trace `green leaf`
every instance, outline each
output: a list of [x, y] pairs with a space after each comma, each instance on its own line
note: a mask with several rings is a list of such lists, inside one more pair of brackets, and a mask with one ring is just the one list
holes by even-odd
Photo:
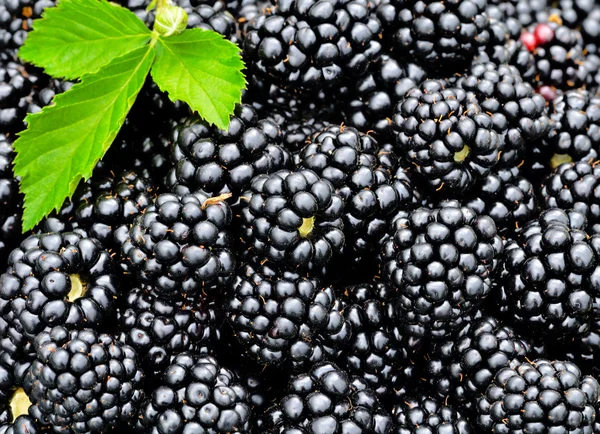
[[46, 9], [42, 18], [33, 22], [33, 28], [19, 52], [20, 58], [44, 69], [50, 75], [57, 78], [78, 79], [84, 74], [95, 72], [115, 58], [147, 44], [151, 38], [151, 32], [135, 14], [127, 9], [103, 0], [61, 0], [56, 7]]
[[162, 91], [168, 92], [171, 99], [184, 101], [206, 121], [223, 129], [227, 128], [230, 116], [236, 104], [241, 101], [241, 92], [246, 83], [242, 70], [244, 66], [238, 47], [215, 32], [199, 29], [189, 29], [180, 34], [164, 38], [159, 36], [156, 46], [156, 60], [151, 72], [154, 80]]
[[15, 174], [21, 177], [20, 188], [25, 197], [25, 208], [23, 218], [24, 231], [32, 228], [45, 216], [62, 205], [65, 198], [70, 197], [81, 179], [90, 177], [94, 167], [110, 146], [126, 117], [150, 70], [155, 54], [151, 44], [121, 56], [96, 73], [84, 75], [81, 82], [65, 93], [55, 97], [54, 104], [45, 108], [39, 113], [27, 116], [28, 127], [13, 144], [17, 154], [15, 160]]

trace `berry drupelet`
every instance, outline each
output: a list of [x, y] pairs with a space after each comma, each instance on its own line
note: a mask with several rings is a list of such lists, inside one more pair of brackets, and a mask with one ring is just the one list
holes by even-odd
[[573, 209], [586, 217], [588, 225], [587, 229], [588, 235], [600, 233], [600, 168], [597, 163], [579, 161], [577, 162], [561, 164], [543, 181], [540, 192], [542, 202], [541, 206], [547, 209], [557, 208], [565, 210]]
[[504, 65], [497, 66], [493, 63], [482, 63], [473, 65], [466, 75], [459, 78], [456, 85], [468, 92], [468, 99], [475, 98], [478, 102], [481, 110], [491, 116], [493, 127], [504, 144], [502, 152], [499, 156], [500, 165], [504, 167], [510, 167], [521, 162], [524, 157], [527, 146], [532, 142], [546, 137], [550, 131], [551, 123], [547, 113], [546, 101], [540, 94], [536, 93], [529, 83], [524, 82], [518, 70], [514, 66]]
[[69, 332], [65, 327], [56, 327], [41, 333], [36, 337], [34, 344], [37, 356], [24, 378], [24, 388], [33, 404], [37, 406], [42, 421], [52, 427], [55, 431], [70, 434], [82, 434], [107, 432], [117, 425], [124, 426], [135, 423], [140, 405], [144, 398], [142, 387], [144, 375], [138, 364], [136, 353], [132, 348], [117, 341], [109, 334], [100, 334], [94, 329], [85, 329]]
[[442, 2], [430, 0], [389, 0], [381, 3], [377, 10], [377, 16], [383, 25], [385, 42], [399, 55], [404, 55], [430, 67], [450, 66], [455, 72], [461, 62], [470, 61], [480, 47], [489, 43], [489, 19], [486, 12], [487, 2], [483, 0], [472, 0], [448, 2]]
[[444, 403], [439, 402], [434, 398], [428, 396], [426, 390], [418, 390], [416, 394], [412, 394], [401, 399], [392, 409], [392, 417], [395, 423], [394, 434], [431, 434], [438, 433], [451, 434], [472, 434], [474, 430], [467, 419], [459, 412], [455, 408]]
[[493, 220], [487, 216], [478, 216], [468, 208], [460, 208], [450, 204], [438, 209], [420, 208], [410, 213], [408, 217], [395, 222], [396, 231], [382, 247], [382, 273], [384, 278], [399, 291], [395, 306], [398, 320], [406, 334], [410, 336], [442, 339], [462, 325], [463, 317], [476, 309], [491, 292], [492, 274], [502, 252], [502, 243]]
[[529, 344], [515, 333], [513, 329], [504, 325], [495, 318], [487, 316], [466, 325], [458, 334], [444, 341], [435, 343], [430, 351], [430, 357], [427, 363], [426, 371], [429, 377], [429, 381], [442, 399], [449, 398], [451, 403], [471, 415], [476, 399], [485, 391], [496, 375], [501, 369], [508, 367], [512, 360], [517, 359], [524, 361], [530, 351]]
[[252, 415], [249, 400], [248, 391], [233, 372], [219, 363], [213, 356], [200, 356], [184, 353], [174, 358], [155, 389], [143, 405], [136, 423], [137, 432], [151, 434], [176, 433], [194, 433], [239, 434], [250, 433], [251, 426], [250, 422]]
[[260, 174], [267, 174], [291, 167], [291, 155], [282, 145], [282, 130], [271, 120], [260, 120], [255, 110], [250, 105], [239, 105], [231, 120], [227, 131], [219, 130], [196, 118], [190, 118], [174, 130], [171, 157], [174, 167], [168, 175], [167, 182], [171, 190], [179, 194], [188, 194], [199, 190], [209, 195], [231, 193], [237, 197], [248, 188], [253, 177]]
[[567, 162], [579, 161], [590, 162], [598, 159], [600, 146], [600, 96], [595, 92], [584, 89], [566, 91], [551, 102], [550, 115], [554, 124], [546, 139], [537, 143], [531, 150], [531, 154], [525, 162], [531, 167], [531, 177], [546, 175], [561, 164]]
[[473, 210], [480, 215], [487, 215], [493, 219], [500, 235], [504, 237], [515, 236], [527, 222], [536, 217], [538, 210], [534, 187], [530, 181], [521, 175], [517, 166], [510, 169], [502, 169], [496, 170], [484, 179], [477, 182], [469, 193], [468, 197], [460, 201], [463, 205]]
[[380, 403], [376, 395], [363, 381], [349, 375], [332, 363], [321, 363], [316, 365], [309, 371], [291, 378], [288, 384], [288, 394], [281, 398], [266, 416], [267, 434], [299, 433], [314, 434], [331, 433], [348, 434], [352, 433], [379, 434], [391, 433], [393, 425], [392, 419]]
[[193, 296], [223, 288], [232, 281], [235, 267], [235, 257], [230, 249], [232, 242], [229, 228], [233, 214], [225, 200], [227, 196], [210, 197], [200, 193], [178, 196], [166, 193], [157, 197], [153, 205], [147, 208], [144, 214], [139, 215], [122, 238], [122, 253], [125, 264], [142, 284], [150, 285], [160, 296], [171, 297], [179, 294]]
[[591, 433], [596, 419], [596, 407], [600, 392], [600, 387], [594, 378], [582, 375], [578, 367], [570, 362], [554, 361], [541, 359], [531, 362], [522, 362], [500, 370], [487, 390], [477, 401], [477, 426], [486, 432], [500, 432], [508, 434], [515, 434], [525, 432], [574, 432]]
[[445, 82], [438, 80], [427, 80], [419, 87], [411, 89], [396, 107], [393, 119], [398, 152], [405, 156], [430, 187], [443, 193], [447, 191], [463, 191], [471, 187], [474, 181], [488, 175], [499, 160], [499, 154], [503, 147], [503, 142], [495, 131], [492, 117], [484, 112], [474, 100], [469, 101], [467, 94], [463, 89], [446, 87]]
[[184, 352], [193, 351], [197, 353], [213, 351], [218, 346], [220, 339], [222, 318], [219, 310], [214, 302], [206, 300], [197, 300], [191, 297], [181, 300], [174, 300], [159, 297], [153, 290], [146, 288], [135, 288], [127, 294], [124, 307], [118, 311], [119, 335], [119, 340], [133, 347], [136, 351], [147, 376], [154, 376], [163, 372], [173, 357]]
[[541, 334], [559, 337], [570, 335], [581, 335], [589, 330], [595, 294], [598, 290], [597, 276], [600, 272], [595, 250], [588, 240], [588, 236], [584, 231], [586, 224], [585, 217], [576, 212], [568, 213], [559, 209], [553, 209], [541, 213], [539, 218], [531, 221], [524, 227], [515, 240], [506, 242], [501, 275], [497, 283], [497, 295], [501, 298], [500, 302], [512, 322], [532, 335]]
[[289, 171], [281, 171], [271, 175], [259, 175], [252, 180], [250, 191], [245, 194], [247, 201], [241, 212], [243, 237], [245, 242], [262, 258], [266, 258], [276, 264], [286, 265], [293, 268], [324, 267], [334, 255], [339, 255], [344, 247], [345, 240], [343, 226], [344, 201], [329, 181], [321, 178], [311, 170], [304, 169], [293, 172]]
[[104, 250], [98, 241], [78, 233], [49, 233], [27, 237], [9, 256], [7, 270], [0, 278], [0, 308], [2, 336], [2, 349], [12, 354], [31, 354], [32, 350], [29, 344], [43, 331], [55, 326], [64, 326], [68, 328], [96, 327], [108, 320], [113, 310], [119, 287], [119, 281], [115, 272], [115, 265], [108, 251]]
[[299, 370], [310, 364], [324, 359], [335, 349], [331, 346], [341, 346], [351, 335], [350, 325], [345, 321], [332, 288], [326, 287], [316, 278], [303, 277], [290, 271], [281, 272], [254, 261], [249, 261], [240, 268], [227, 298], [226, 306], [227, 316], [237, 340], [244, 349], [249, 357], [261, 365], [291, 365], [293, 370]]
[[251, 71], [256, 74], [261, 75], [281, 86], [313, 91], [334, 85], [343, 77], [356, 77], [365, 73], [370, 62], [376, 59], [382, 49], [377, 36], [381, 31], [381, 25], [369, 9], [369, 5], [361, 1], [313, 0], [287, 0], [279, 2], [273, 14], [260, 16], [244, 39], [243, 50]]
[[0, 48], [4, 50], [13, 49], [17, 49], [23, 45], [26, 39], [28, 33], [31, 29], [33, 20], [40, 18], [45, 8], [56, 6], [56, 1], [52, 0], [5, 0], [0, 3]]

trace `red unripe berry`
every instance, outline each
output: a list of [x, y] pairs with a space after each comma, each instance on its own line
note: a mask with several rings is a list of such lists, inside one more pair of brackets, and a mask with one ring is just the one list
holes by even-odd
[[555, 88], [550, 86], [545, 85], [540, 87], [537, 91], [540, 95], [544, 97], [545, 100], [549, 102], [553, 100], [557, 97], [557, 93]]
[[537, 41], [533, 33], [527, 32], [523, 32], [520, 37], [521, 41], [528, 51], [532, 52], [537, 46]]
[[554, 31], [548, 24], [542, 23], [537, 25], [533, 33], [536, 39], [538, 46], [546, 44], [550, 42], [554, 39]]

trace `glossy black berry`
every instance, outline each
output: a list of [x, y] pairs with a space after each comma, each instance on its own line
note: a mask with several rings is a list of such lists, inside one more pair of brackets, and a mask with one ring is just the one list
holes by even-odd
[[271, 175], [259, 175], [252, 180], [251, 189], [245, 196], [248, 202], [241, 211], [244, 240], [261, 258], [265, 258], [277, 264], [287, 264], [293, 268], [317, 266], [321, 267], [327, 264], [334, 255], [341, 253], [345, 243], [343, 224], [344, 201], [329, 181], [321, 178], [311, 170], [304, 169], [295, 172], [281, 171]]
[[418, 87], [411, 89], [396, 107], [393, 119], [398, 152], [407, 158], [414, 168], [433, 189], [444, 192], [449, 191], [463, 191], [471, 187], [475, 180], [486, 177], [498, 163], [503, 144], [494, 127], [493, 119], [462, 89], [446, 87], [444, 82], [437, 80], [428, 80]]
[[223, 288], [232, 281], [235, 267], [235, 259], [230, 249], [232, 240], [229, 229], [232, 217], [231, 209], [225, 201], [226, 197], [210, 197], [200, 193], [181, 196], [163, 194], [158, 196], [153, 204], [134, 220], [122, 242], [122, 254], [125, 263], [135, 275], [139, 282], [149, 285], [162, 296], [174, 296], [178, 294], [195, 296], [203, 292], [208, 294], [212, 291]]
[[432, 397], [428, 397], [426, 390], [419, 390], [418, 393], [403, 397], [392, 409], [392, 417], [395, 423], [395, 434], [432, 434], [436, 433], [453, 434], [469, 434], [475, 432], [469, 421], [465, 417], [453, 407], [439, 401]]
[[24, 388], [32, 402], [36, 405], [43, 422], [51, 426], [54, 430], [70, 434], [106, 432], [119, 424], [129, 424], [135, 422], [140, 404], [144, 398], [142, 387], [144, 375], [138, 364], [137, 355], [132, 348], [117, 341], [113, 336], [99, 333], [92, 329], [84, 329], [70, 332], [63, 327], [55, 327], [50, 330], [41, 333], [36, 337], [34, 345], [37, 357], [26, 374]]

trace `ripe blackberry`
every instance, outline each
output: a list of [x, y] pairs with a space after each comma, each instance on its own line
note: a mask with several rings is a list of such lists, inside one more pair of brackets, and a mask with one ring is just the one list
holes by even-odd
[[596, 418], [596, 407], [600, 391], [600, 387], [594, 378], [582, 375], [578, 367], [570, 362], [552, 361], [540, 359], [533, 362], [522, 362], [500, 370], [486, 392], [478, 400], [477, 407], [478, 415], [476, 420], [478, 427], [486, 432], [501, 432], [509, 434], [524, 432], [591, 432]]
[[592, 85], [594, 76], [598, 70], [598, 65], [594, 62], [587, 61], [584, 49], [583, 37], [579, 31], [553, 22], [548, 22], [529, 27], [528, 32], [524, 32], [521, 39], [533, 54], [536, 62], [536, 82], [538, 86], [543, 85], [555, 86], [557, 88], [565, 90], [578, 88], [584, 85]]
[[398, 299], [395, 305], [398, 320], [407, 336], [426, 337], [441, 339], [461, 326], [463, 316], [475, 310], [491, 292], [491, 274], [502, 252], [502, 241], [498, 235], [494, 221], [488, 216], [477, 216], [472, 210], [449, 205], [438, 209], [418, 208], [405, 219], [397, 219], [395, 233], [384, 245], [382, 251], [382, 276], [394, 287], [398, 288]]
[[350, 374], [362, 377], [373, 391], [382, 398], [390, 394], [394, 386], [393, 381], [399, 369], [403, 366], [409, 365], [411, 358], [422, 350], [424, 345], [421, 340], [403, 336], [395, 324], [395, 317], [394, 302], [397, 295], [397, 290], [384, 283], [372, 283], [355, 285], [347, 287], [340, 296], [343, 308], [343, 314], [352, 329], [352, 336], [346, 347], [340, 353], [337, 359], [339, 366]]
[[179, 294], [193, 296], [223, 288], [232, 281], [235, 267], [235, 259], [230, 249], [232, 242], [229, 231], [232, 215], [230, 207], [223, 201], [224, 197], [210, 197], [200, 193], [181, 196], [163, 194], [158, 196], [153, 204], [142, 214], [136, 217], [125, 238], [121, 241], [123, 259], [140, 283], [149, 285], [156, 290], [159, 295], [169, 297]]
[[366, 74], [356, 79], [346, 81], [338, 91], [339, 95], [344, 102], [342, 108], [344, 115], [345, 122], [361, 131], [373, 133], [379, 141], [392, 136], [391, 119], [396, 105], [408, 90], [421, 84], [426, 79], [426, 73], [419, 65], [412, 63], [404, 64], [384, 54], [376, 61], [370, 64]]
[[470, 0], [450, 3], [427, 0], [386, 0], [377, 8], [377, 15], [381, 22], [384, 30], [384, 38], [394, 52], [432, 67], [449, 66], [456, 70], [461, 62], [470, 61], [476, 53], [479, 47], [487, 44], [489, 40], [489, 19], [486, 12], [487, 2], [483, 0]]
[[233, 193], [236, 200], [242, 192], [248, 188], [253, 177], [260, 174], [267, 174], [291, 167], [291, 157], [288, 151], [281, 146], [282, 132], [274, 122], [267, 120], [259, 120], [254, 109], [246, 104], [237, 107], [235, 114], [232, 118], [227, 131], [219, 130], [196, 118], [189, 119], [174, 131], [171, 159], [175, 167], [168, 174], [168, 187], [179, 194], [188, 194], [199, 190], [211, 195], [216, 194]]
[[0, 263], [5, 264], [9, 253], [17, 246], [18, 241], [21, 230], [22, 204], [22, 198], [19, 193], [18, 180], [14, 178], [12, 167], [14, 156], [11, 140], [0, 134], [0, 206], [2, 211], [0, 211]]
[[32, 29], [32, 20], [40, 18], [45, 8], [55, 6], [55, 0], [4, 0], [0, 2], [0, 48], [4, 50], [11, 49], [17, 49], [23, 45], [27, 36], [28, 31]]
[[0, 56], [0, 128], [4, 134], [14, 133], [23, 129], [25, 125], [24, 120], [27, 113], [32, 95], [46, 85], [47, 77], [38, 69], [31, 67], [26, 67], [18, 63], [10, 56]]
[[380, 150], [375, 140], [351, 127], [332, 125], [314, 134], [299, 155], [299, 165], [310, 169], [323, 178], [331, 182], [346, 204], [344, 216], [344, 230], [348, 255], [356, 262], [360, 262], [371, 253], [380, 249], [382, 240], [387, 236], [389, 220], [399, 209], [411, 209], [419, 198], [419, 193], [414, 189], [412, 181], [402, 168], [398, 168], [398, 159], [395, 153], [387, 150]]
[[365, 73], [370, 62], [376, 59], [381, 49], [378, 36], [382, 26], [370, 11], [368, 5], [360, 1], [312, 0], [301, 1], [285, 0], [278, 3], [274, 14], [260, 16], [244, 39], [243, 50], [251, 71], [264, 77], [281, 86], [313, 91], [334, 85], [343, 77], [356, 77]]
[[124, 171], [115, 175], [111, 173], [98, 173], [86, 182], [81, 183], [70, 200], [68, 198], [56, 217], [72, 228], [82, 228], [92, 237], [96, 238], [107, 248], [112, 248], [114, 243], [114, 231], [119, 226], [132, 223], [135, 217], [144, 211], [152, 202], [154, 188], [150, 180], [133, 171]]
[[586, 224], [585, 217], [575, 212], [570, 215], [558, 208], [541, 213], [539, 218], [531, 221], [521, 230], [517, 239], [508, 241], [505, 246], [503, 266], [498, 284], [501, 299], [500, 304], [505, 306], [510, 319], [517, 325], [526, 328], [528, 333], [533, 335], [541, 333], [559, 337], [570, 335], [580, 335], [589, 330], [594, 298], [593, 293], [598, 291], [597, 278], [600, 269], [593, 246], [587, 240], [588, 236], [583, 230]]
[[222, 366], [213, 356], [197, 356], [184, 353], [174, 358], [165, 372], [159, 385], [143, 405], [136, 426], [138, 432], [154, 434], [165, 433], [190, 433], [241, 434], [250, 432], [252, 414], [247, 390], [232, 371]]
[[30, 364], [29, 362], [24, 363], [20, 360], [12, 358], [7, 352], [0, 350], [0, 431], [4, 434], [36, 434], [42, 431], [42, 426], [37, 417], [37, 407], [33, 406], [23, 388], [23, 381]]
[[404, 398], [394, 405], [392, 409], [392, 417], [395, 423], [395, 428], [394, 433], [399, 434], [431, 434], [435, 433], [454, 434], [469, 434], [474, 432], [468, 419], [463, 416], [459, 411], [445, 403], [438, 402], [436, 399], [428, 396], [426, 391], [421, 390], [416, 394], [412, 394]]
[[517, 336], [512, 328], [501, 323], [495, 318], [486, 316], [468, 325], [461, 330], [456, 337], [452, 337], [444, 341], [434, 343], [430, 353], [430, 358], [427, 362], [427, 376], [434, 389], [442, 399], [448, 398], [461, 409], [470, 413], [478, 396], [485, 392], [497, 373], [502, 369], [509, 366], [512, 360], [517, 359], [524, 361], [526, 357], [531, 355], [528, 342]]
[[500, 16], [497, 17], [492, 15], [495, 9], [492, 7], [488, 7], [488, 13], [490, 16], [490, 42], [485, 46], [480, 48], [473, 62], [475, 64], [492, 62], [499, 66], [506, 64], [515, 67], [519, 72], [524, 80], [531, 82], [535, 79], [536, 69], [535, 59], [532, 53], [527, 49], [519, 38], [521, 33], [522, 28], [521, 23], [513, 19]]
[[172, 357], [185, 352], [193, 351], [197, 353], [210, 351], [219, 343], [221, 322], [220, 313], [214, 302], [190, 298], [181, 300], [172, 300], [159, 297], [153, 290], [146, 288], [135, 288], [127, 294], [124, 307], [118, 312], [119, 332], [119, 340], [129, 345], [135, 349], [147, 375], [155, 375], [163, 372], [169, 364]]
[[332, 363], [321, 363], [316, 365], [309, 371], [291, 378], [288, 384], [288, 392], [267, 414], [267, 434], [297, 433], [315, 434], [324, 433], [355, 433], [382, 434], [391, 433], [393, 425], [392, 419], [380, 403], [376, 395], [363, 381], [349, 375]]
[[543, 182], [540, 193], [542, 204], [546, 209], [559, 208], [565, 210], [573, 209], [586, 217], [588, 225], [586, 229], [589, 234], [600, 233], [600, 187], [600, 169], [595, 163], [579, 161], [577, 162], [560, 164]]
[[546, 140], [537, 143], [538, 150], [532, 150], [536, 158], [529, 158], [533, 176], [545, 175], [551, 170], [566, 162], [577, 161], [590, 162], [599, 158], [598, 151], [600, 147], [600, 97], [594, 92], [583, 89], [579, 89], [566, 92], [555, 99], [552, 103], [550, 109], [551, 118], [554, 124]]
[[487, 215], [493, 219], [500, 235], [504, 237], [513, 236], [520, 231], [525, 224], [536, 216], [538, 210], [534, 188], [530, 181], [519, 173], [518, 168], [514, 167], [510, 169], [502, 169], [495, 171], [486, 178], [477, 182], [466, 199], [461, 200], [463, 205], [470, 208], [480, 215]]
[[446, 88], [445, 83], [438, 80], [427, 80], [419, 87], [412, 88], [396, 107], [393, 119], [397, 145], [400, 152], [415, 166], [417, 171], [433, 189], [440, 190], [463, 191], [469, 188], [475, 180], [486, 177], [499, 160], [499, 153], [502, 149], [502, 142], [495, 131], [492, 117], [484, 112], [475, 101], [469, 101], [464, 90], [457, 88]]
[[84, 326], [95, 327], [109, 320], [119, 288], [119, 282], [115, 272], [114, 263], [108, 251], [104, 250], [98, 241], [75, 232], [62, 234], [52, 233], [27, 237], [9, 256], [7, 270], [0, 278], [0, 334], [2, 338], [2, 349], [16, 356], [33, 353], [30, 344], [36, 336], [43, 331], [55, 326], [64, 326], [70, 328], [78, 328]]
[[34, 343], [37, 357], [26, 374], [24, 388], [32, 402], [38, 407], [42, 422], [51, 426], [56, 431], [67, 433], [92, 433], [107, 432], [119, 424], [130, 424], [135, 421], [139, 407], [144, 397], [142, 386], [144, 375], [139, 367], [136, 353], [132, 348], [117, 341], [111, 335], [99, 333], [92, 329], [85, 329], [69, 332], [66, 328], [58, 326], [38, 334]]
[[303, 369], [306, 365], [325, 359], [333, 350], [332, 345], [339, 345], [348, 339], [351, 333], [350, 325], [345, 322], [332, 288], [324, 286], [317, 278], [303, 277], [291, 271], [280, 271], [254, 261], [250, 261], [241, 266], [227, 298], [226, 307], [227, 317], [237, 340], [251, 359], [262, 365], [280, 365], [285, 363], [292, 366], [294, 370]]
[[345, 241], [343, 226], [344, 201], [329, 181], [321, 178], [312, 171], [306, 169], [293, 172], [281, 171], [271, 175], [259, 175], [252, 180], [251, 189], [246, 195], [247, 203], [241, 210], [243, 239], [261, 258], [265, 258], [276, 264], [287, 264], [293, 268], [324, 267], [333, 256], [342, 252]]
[[503, 151], [499, 156], [500, 164], [505, 167], [510, 167], [521, 162], [528, 144], [532, 142], [546, 137], [551, 127], [551, 122], [547, 114], [546, 103], [545, 99], [532, 88], [530, 84], [524, 82], [516, 67], [507, 65], [498, 66], [493, 63], [474, 64], [466, 75], [462, 77], [455, 84], [469, 93], [468, 98], [474, 97], [479, 103], [481, 110], [491, 116], [493, 127], [504, 143]]

